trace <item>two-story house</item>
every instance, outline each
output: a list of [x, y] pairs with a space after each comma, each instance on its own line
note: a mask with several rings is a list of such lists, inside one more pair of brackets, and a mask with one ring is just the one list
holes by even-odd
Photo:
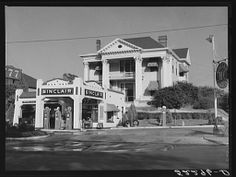
[[153, 38], [149, 37], [127, 38], [123, 39], [117, 38], [102, 48], [101, 47], [101, 41], [97, 39], [97, 52], [89, 54], [81, 55], [79, 56], [83, 59], [84, 69], [84, 82], [95, 81], [104, 87], [113, 89], [114, 90], [123, 91], [125, 94], [125, 100], [127, 103], [135, 101], [151, 101], [154, 91], [164, 87], [171, 86], [178, 81], [184, 81], [188, 82], [189, 76], [189, 68], [191, 64], [190, 59], [189, 50], [188, 48], [170, 49], [167, 45], [167, 36], [159, 36], [158, 40], [154, 40]]

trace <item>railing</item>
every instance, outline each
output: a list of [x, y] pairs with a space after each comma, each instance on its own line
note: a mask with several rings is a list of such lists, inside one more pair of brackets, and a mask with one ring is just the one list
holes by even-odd
[[133, 79], [135, 75], [135, 73], [134, 72], [120, 72], [116, 73], [109, 73], [109, 78], [112, 79], [128, 79], [126, 78]]

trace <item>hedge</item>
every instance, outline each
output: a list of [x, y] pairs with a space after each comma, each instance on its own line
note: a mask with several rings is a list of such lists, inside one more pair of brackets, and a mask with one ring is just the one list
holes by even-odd
[[[167, 123], [171, 123], [175, 118], [175, 120], [182, 119], [186, 120], [187, 119], [199, 119], [208, 120], [209, 123], [207, 124], [214, 124], [215, 119], [214, 118], [214, 113], [196, 113], [198, 112], [188, 113], [183, 112], [181, 113], [175, 113], [167, 112], [166, 117], [167, 119]], [[162, 114], [161, 112], [155, 113], [149, 113], [139, 112], [138, 114], [138, 118], [139, 120], [148, 119], [161, 119]], [[222, 120], [218, 120], [220, 121], [217, 123], [221, 124], [222, 122]]]
[[30, 125], [28, 125], [24, 123], [18, 125], [12, 126], [11, 124], [7, 123], [6, 124], [5, 130], [6, 136], [7, 137], [23, 137], [40, 136], [47, 135], [47, 133], [39, 130], [35, 130], [34, 126]]

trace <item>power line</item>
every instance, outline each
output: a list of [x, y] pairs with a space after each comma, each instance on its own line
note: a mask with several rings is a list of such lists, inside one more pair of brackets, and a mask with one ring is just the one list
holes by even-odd
[[171, 29], [167, 29], [151, 31], [138, 32], [134, 33], [125, 33], [121, 34], [105, 35], [98, 36], [82, 37], [67, 38], [55, 39], [50, 39], [34, 40], [16, 41], [12, 41], [6, 42], [7, 44], [22, 43], [29, 43], [46, 42], [56, 42], [61, 41], [78, 40], [84, 39], [101, 38], [117, 36], [131, 35], [140, 34], [151, 33], [166, 32], [177, 31], [188, 30], [197, 29], [213, 27], [220, 26], [224, 26], [229, 24], [217, 24], [215, 25], [198, 26], [192, 27], [179, 28]]

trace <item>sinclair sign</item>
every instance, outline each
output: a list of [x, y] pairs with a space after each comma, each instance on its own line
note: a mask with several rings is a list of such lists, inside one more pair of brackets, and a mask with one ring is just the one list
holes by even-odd
[[216, 72], [216, 82], [219, 88], [223, 89], [227, 87], [228, 83], [228, 67], [226, 63], [225, 62], [221, 62], [217, 67]]
[[85, 89], [85, 95], [93, 97], [102, 98], [103, 98], [103, 92], [94, 91], [94, 90]]
[[73, 88], [50, 88], [46, 89], [41, 89], [41, 95], [72, 95], [73, 93]]
[[22, 71], [22, 70], [9, 65], [7, 65], [6, 67], [5, 65], [5, 70], [6, 78], [12, 78], [10, 79], [20, 80], [21, 79]]

